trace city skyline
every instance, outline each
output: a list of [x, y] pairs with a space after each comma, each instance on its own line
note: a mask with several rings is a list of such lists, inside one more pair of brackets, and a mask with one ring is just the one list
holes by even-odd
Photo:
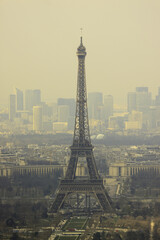
[[[148, 88], [149, 87], [136, 87], [135, 91], [127, 93], [127, 106], [125, 107], [118, 106], [114, 103], [114, 99], [112, 95], [104, 95], [100, 92], [90, 92], [88, 95], [88, 110], [91, 129], [93, 133], [101, 133], [108, 130], [110, 131], [125, 130], [125, 131], [136, 130], [141, 131], [154, 129], [158, 131], [160, 124], [160, 86], [158, 89], [158, 95], [152, 100], [152, 95]], [[32, 131], [39, 132], [69, 132], [73, 131], [76, 102], [76, 98], [58, 98], [56, 103], [46, 103], [45, 101], [41, 101], [41, 93], [40, 89], [26, 89], [24, 96], [21, 90], [16, 88], [15, 94], [10, 94], [8, 99], [10, 99], [8, 108], [1, 112], [1, 125], [4, 133], [4, 129], [9, 130], [11, 125], [12, 130], [15, 130], [19, 132], [28, 132]], [[16, 123], [21, 123], [22, 130], [16, 130]], [[8, 118], [11, 121], [6, 129], [5, 122]]]
[[94, 0], [60, 0], [0, 0], [0, 78], [1, 82], [0, 95], [0, 206], [0, 238], [7, 239], [44, 239], [53, 240], [78, 239], [129, 240], [133, 239], [156, 240], [160, 239], [160, 104], [160, 50], [159, 46], [160, 38], [159, 24], [160, 20], [160, 0], [138, 0], [102, 0], [98, 1]]
[[157, 95], [157, 90], [159, 86], [160, 72], [158, 65], [160, 61], [159, 46], [160, 35], [158, 30], [160, 17], [159, 15], [160, 5], [159, 0], [151, 1], [147, 0], [135, 1], [115, 1], [110, 2], [102, 0], [100, 2], [90, 1], [82, 1], [78, 3], [72, 0], [68, 2], [49, 1], [23, 1], [13, 0], [12, 2], [8, 1], [1, 1], [0, 6], [1, 11], [0, 18], [0, 30], [1, 34], [0, 45], [1, 56], [0, 61], [1, 66], [0, 71], [1, 86], [0, 95], [0, 104], [5, 104], [8, 100], [8, 96], [11, 92], [14, 85], [21, 90], [34, 88], [43, 90], [43, 100], [52, 102], [59, 97], [70, 98], [75, 97], [76, 90], [76, 72], [77, 66], [74, 54], [75, 49], [79, 41], [80, 32], [80, 28], [83, 27], [83, 37], [85, 41], [88, 53], [86, 73], [88, 83], [87, 92], [102, 92], [107, 95], [113, 95], [116, 103], [125, 104], [127, 92], [133, 91], [138, 86], [148, 86], [154, 97]]
[[[87, 100], [89, 97], [90, 99], [92, 95], [99, 95], [101, 99], [101, 104], [99, 105], [104, 105], [105, 103], [105, 98], [109, 96], [113, 98], [114, 100], [114, 107], [121, 107], [127, 110], [128, 100], [128, 95], [130, 94], [134, 94], [137, 90], [138, 89], [147, 89], [147, 92], [149, 92], [151, 101], [150, 106], [155, 105], [157, 100], [158, 100], [159, 103], [160, 90], [160, 86], [156, 89], [156, 93], [154, 96], [153, 92], [151, 92], [149, 87], [147, 86], [136, 86], [135, 88], [130, 91], [126, 92], [126, 94], [124, 97], [124, 102], [123, 104], [116, 102], [115, 103], [115, 99], [114, 95], [109, 94], [105, 94], [101, 91], [96, 91], [88, 92], [87, 96]], [[66, 104], [62, 104], [65, 98], [66, 101], [68, 99], [70, 102], [70, 99], [76, 99], [76, 96], [70, 97], [59, 96], [52, 101], [46, 101], [48, 100], [44, 98], [42, 89], [24, 89], [24, 90], [16, 88], [13, 88], [13, 92], [12, 90], [7, 97], [7, 101], [4, 105], [4, 106], [8, 106], [9, 102], [9, 96], [11, 95], [15, 95], [16, 97], [16, 91], [21, 92], [22, 96], [22, 101], [21, 106], [22, 104], [24, 110], [27, 110], [26, 103], [26, 96], [31, 92], [39, 92], [40, 95], [37, 103], [32, 105], [32, 107], [38, 105], [39, 105], [44, 102], [48, 104], [55, 103], [59, 105], [64, 105]], [[74, 108], [73, 106], [72, 113], [74, 112]], [[33, 97], [28, 98], [31, 100]], [[90, 103], [90, 101], [88, 104], [89, 107]], [[60, 102], [62, 101], [62, 103]], [[19, 100], [20, 102], [20, 99]]]

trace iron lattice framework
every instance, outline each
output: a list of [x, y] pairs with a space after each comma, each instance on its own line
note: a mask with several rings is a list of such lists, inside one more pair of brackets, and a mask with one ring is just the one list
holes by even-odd
[[[77, 50], [78, 62], [78, 70], [77, 89], [76, 108], [75, 125], [74, 132], [73, 143], [71, 147], [71, 154], [70, 159], [66, 173], [64, 179], [60, 183], [55, 199], [51, 207], [50, 211], [54, 213], [58, 211], [63, 205], [65, 201], [70, 195], [75, 193], [78, 194], [92, 194], [95, 198], [104, 212], [108, 212], [112, 211], [110, 198], [103, 185], [103, 181], [100, 177], [97, 169], [93, 153], [93, 147], [91, 143], [89, 129], [88, 117], [87, 100], [86, 82], [85, 75], [85, 62], [86, 50], [82, 42], [82, 36], [80, 44]], [[76, 170], [79, 157], [85, 157], [86, 159], [88, 170], [89, 179], [81, 180], [76, 180]]]

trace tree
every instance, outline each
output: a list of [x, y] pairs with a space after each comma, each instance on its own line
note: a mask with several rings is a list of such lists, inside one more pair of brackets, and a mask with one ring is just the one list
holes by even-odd
[[122, 239], [118, 233], [115, 233], [114, 236], [114, 240], [122, 240]]
[[160, 236], [157, 231], [158, 228], [156, 224], [154, 227], [153, 236], [153, 240], [160, 240]]
[[11, 236], [10, 240], [20, 240], [22, 238], [19, 238], [18, 233], [13, 233], [12, 238]]
[[93, 240], [101, 240], [101, 237], [99, 232], [95, 233], [93, 236]]
[[6, 220], [6, 225], [9, 227], [16, 227], [16, 225], [12, 218], [10, 218]]
[[136, 232], [130, 231], [129, 230], [126, 234], [125, 240], [136, 240], [137, 239], [137, 235]]

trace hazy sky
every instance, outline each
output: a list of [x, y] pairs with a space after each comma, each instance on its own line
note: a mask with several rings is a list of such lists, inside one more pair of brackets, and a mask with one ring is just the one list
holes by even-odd
[[113, 94], [116, 103], [125, 103], [127, 91], [134, 91], [136, 86], [148, 86], [154, 97], [157, 93], [157, 90], [160, 85], [160, 0], [0, 0], [0, 80], [1, 84], [0, 91], [0, 104], [8, 101], [8, 95], [12, 92], [13, 86], [23, 90], [37, 88], [42, 90], [42, 100], [53, 101], [58, 97], [76, 97], [77, 63], [76, 51], [79, 44], [80, 32], [80, 28], [83, 27], [83, 41], [87, 51], [86, 62], [86, 66], [87, 88], [88, 92], [93, 91], [99, 91], [105, 94]]

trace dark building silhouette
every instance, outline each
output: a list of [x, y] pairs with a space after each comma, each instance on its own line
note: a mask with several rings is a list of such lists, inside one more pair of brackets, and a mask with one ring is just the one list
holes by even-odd
[[16, 94], [16, 111], [22, 111], [23, 109], [23, 91], [20, 90], [16, 88], [15, 90]]
[[100, 92], [92, 92], [88, 93], [88, 105], [89, 119], [93, 119], [100, 120], [100, 107], [103, 106], [103, 94]]
[[127, 98], [127, 104], [128, 112], [130, 112], [134, 110], [142, 112], [146, 112], [148, 111], [151, 104], [152, 103], [151, 94], [152, 93], [148, 92], [148, 87], [136, 87], [136, 92], [129, 92]]
[[68, 130], [72, 130], [74, 126], [74, 118], [76, 105], [75, 100], [74, 98], [58, 98], [57, 101], [58, 121], [63, 122], [67, 122], [68, 124]]
[[104, 107], [105, 117], [105, 121], [107, 118], [107, 121], [109, 117], [113, 115], [113, 96], [111, 95], [105, 95], [104, 98]]
[[128, 112], [133, 112], [131, 111], [136, 110], [136, 92], [129, 92], [127, 96], [127, 108]]
[[34, 89], [33, 92], [33, 106], [39, 106], [41, 103], [41, 91], [38, 89]]
[[69, 112], [70, 116], [74, 116], [75, 114], [75, 109], [76, 105], [75, 100], [74, 98], [58, 98], [57, 101], [57, 105], [60, 106], [61, 105], [65, 105], [69, 106]]
[[39, 106], [41, 103], [41, 91], [38, 89], [33, 90], [31, 89], [27, 89], [25, 92], [25, 110], [32, 112], [33, 108], [33, 106]]
[[158, 95], [156, 96], [155, 103], [156, 106], [160, 106], [160, 86], [158, 89]]
[[11, 94], [9, 97], [9, 120], [13, 121], [16, 116], [16, 95], [15, 94]]

